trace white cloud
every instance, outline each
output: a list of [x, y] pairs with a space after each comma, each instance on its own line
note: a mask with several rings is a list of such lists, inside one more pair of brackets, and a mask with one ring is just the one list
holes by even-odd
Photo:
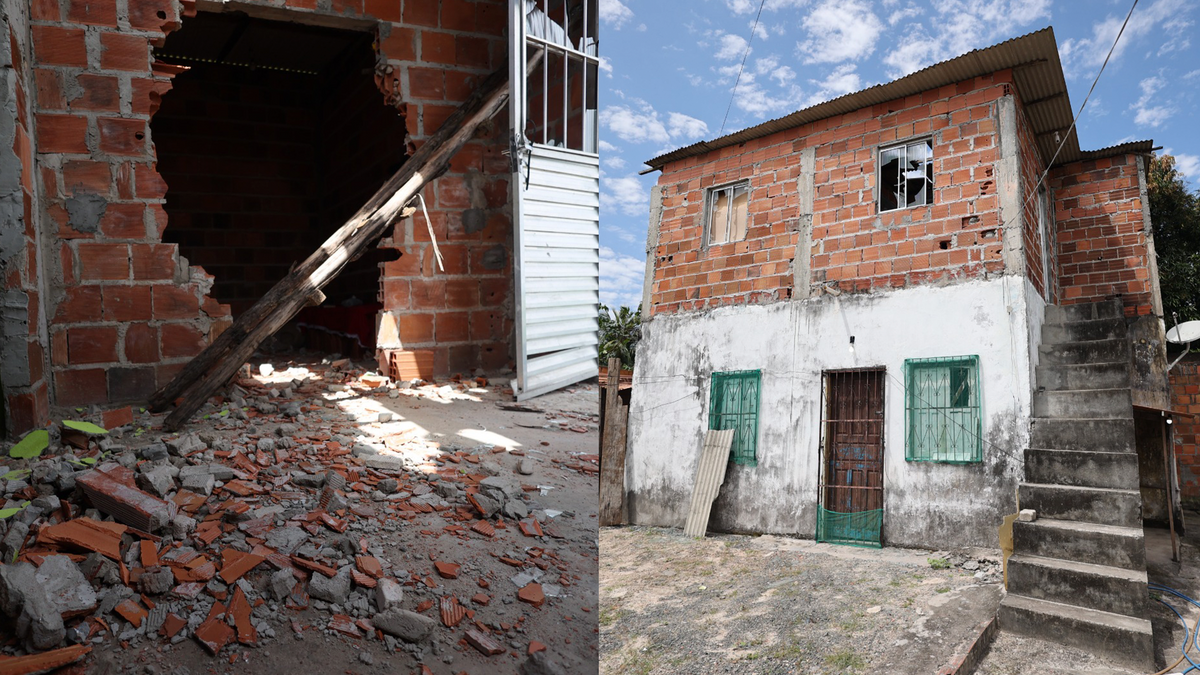
[[[1060, 46], [1060, 56], [1069, 77], [1087, 76], [1092, 78], [1100, 67], [1120, 30], [1125, 18], [1125, 12], [1118, 15], [1110, 15], [1092, 25], [1092, 37], [1064, 41]], [[1120, 40], [1113, 51], [1112, 60], [1117, 60], [1138, 38], [1155, 33], [1160, 33], [1166, 36], [1178, 37], [1186, 31], [1190, 23], [1180, 18], [1188, 12], [1188, 0], [1159, 0], [1134, 12]]]
[[616, 170], [623, 169], [626, 165], [625, 159], [618, 155], [609, 155], [611, 156], [606, 156], [600, 161], [607, 167]]
[[645, 260], [616, 252], [603, 244], [600, 249], [600, 290], [601, 302], [612, 309], [625, 305], [635, 309], [641, 301], [645, 269]]
[[756, 37], [763, 40], [769, 39], [769, 33], [767, 28], [763, 23], [759, 22], [758, 24], [750, 23], [749, 27]]
[[860, 89], [861, 85], [861, 79], [857, 72], [855, 64], [842, 64], [829, 73], [824, 80], [809, 80], [816, 87], [816, 91], [810, 94], [805, 100], [804, 107], [808, 107]]
[[602, 153], [615, 153], [620, 152], [620, 149], [616, 146], [604, 140], [599, 140], [599, 147]]
[[719, 36], [719, 46], [714, 55], [717, 59], [724, 60], [728, 60], [741, 59], [747, 48], [747, 40], [739, 35], [728, 33]]
[[887, 22], [896, 29], [888, 32], [883, 38], [884, 62], [889, 68], [888, 77], [900, 77], [930, 65], [1013, 36], [1025, 28], [1049, 18], [1051, 0], [931, 0], [929, 26], [922, 25], [925, 11], [910, 0], [904, 7], [891, 11]]
[[1174, 154], [1176, 170], [1194, 183], [1200, 183], [1200, 156], [1180, 153], [1182, 154]]
[[871, 55], [884, 25], [872, 11], [870, 5], [862, 0], [823, 0], [820, 4], [802, 20], [802, 24], [807, 33], [807, 39], [797, 45], [798, 54], [803, 57], [806, 63], [838, 63], [849, 60], [858, 60]]
[[668, 114], [668, 133], [673, 137], [681, 137], [684, 139], [699, 138], [705, 136], [708, 132], [708, 126], [704, 121], [681, 113], [672, 112]]
[[615, 210], [625, 215], [634, 216], [648, 214], [649, 204], [649, 192], [635, 173], [624, 176], [615, 178], [603, 177], [601, 181], [601, 208]]
[[601, 21], [605, 22], [615, 29], [619, 30], [622, 26], [633, 18], [634, 14], [630, 9], [619, 0], [599, 0], [599, 14]]
[[647, 142], [664, 143], [669, 141], [670, 137], [664, 124], [658, 117], [658, 113], [649, 105], [643, 103], [642, 110], [639, 111], [627, 106], [606, 106], [601, 112], [599, 117], [601, 125], [625, 142], [638, 143]]
[[605, 73], [608, 78], [613, 78], [613, 67], [611, 63], [611, 60], [603, 56], [599, 56], [599, 62], [598, 67], [600, 71]]
[[1134, 123], [1139, 126], [1157, 127], [1168, 119], [1175, 112], [1174, 108], [1164, 105], [1151, 105], [1155, 98], [1155, 94], [1165, 86], [1166, 82], [1161, 77], [1153, 76], [1142, 80], [1139, 85], [1143, 95], [1135, 103], [1131, 104], [1130, 109], [1135, 112]]
[[808, 4], [809, 0], [768, 0], [764, 5], [761, 1], [757, 3], [752, 0], [725, 0], [727, 7], [735, 14], [744, 14], [757, 13], [760, 6], [766, 11], [777, 11], [790, 8], [802, 7]]

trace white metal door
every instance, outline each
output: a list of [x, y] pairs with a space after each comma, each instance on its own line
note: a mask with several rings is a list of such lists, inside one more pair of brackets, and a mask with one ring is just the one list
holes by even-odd
[[[599, 62], [596, 54], [595, 25], [597, 0], [510, 0], [510, 75], [513, 89], [510, 101], [515, 270], [517, 376], [513, 388], [519, 401], [598, 375], [599, 242], [599, 176], [596, 89]], [[527, 67], [529, 56], [542, 56], [532, 69]]]

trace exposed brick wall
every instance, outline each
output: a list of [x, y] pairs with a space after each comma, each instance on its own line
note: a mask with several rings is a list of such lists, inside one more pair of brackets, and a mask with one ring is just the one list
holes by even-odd
[[39, 230], [35, 205], [37, 201], [36, 174], [33, 153], [33, 124], [31, 108], [33, 80], [29, 59], [28, 4], [6, 1], [0, 3], [0, 25], [7, 28], [0, 36], [0, 115], [7, 118], [0, 126], [0, 226], [4, 229], [0, 254], [0, 271], [4, 278], [4, 290], [0, 300], [5, 308], [0, 328], [0, 341], [3, 358], [3, 400], [0, 405], [4, 431], [15, 437], [45, 423], [49, 416], [49, 394], [42, 295], [40, 284], [41, 271], [38, 253]]
[[[791, 298], [791, 267], [797, 241], [799, 154], [804, 147], [816, 148], [811, 266], [813, 284], [836, 282], [842, 290], [862, 291], [976, 277], [1004, 271], [995, 169], [999, 153], [997, 138], [997, 100], [1009, 92], [1010, 72], [1005, 71], [827, 119], [665, 166], [659, 180], [664, 193], [652, 297], [653, 313]], [[934, 139], [934, 195], [933, 205], [878, 213], [875, 192], [877, 147], [928, 135]], [[702, 248], [704, 188], [744, 179], [750, 182], [749, 223], [745, 240]]]
[[1173, 428], [1173, 441], [1178, 467], [1181, 495], [1183, 500], [1195, 503], [1200, 502], [1200, 356], [1191, 356], [1176, 365], [1169, 375], [1171, 390], [1171, 409], [1188, 413], [1194, 416], [1176, 416]]
[[1048, 178], [1055, 200], [1059, 262], [1061, 304], [1089, 303], [1121, 295], [1127, 316], [1152, 314], [1152, 290], [1149, 279], [1148, 252], [1140, 191], [1136, 155], [1126, 155], [1110, 158], [1077, 162], [1053, 168]]
[[[214, 279], [198, 266], [179, 270], [177, 246], [161, 239], [169, 225], [164, 205], [167, 185], [156, 169], [156, 148], [148, 124], [180, 68], [152, 62], [150, 48], [194, 12], [194, 3], [169, 0], [126, 0], [127, 11], [117, 12], [117, 0], [68, 0], [33, 3], [32, 31], [36, 88], [35, 145], [42, 214], [51, 233], [44, 256], [55, 283], [48, 298], [54, 402], [64, 406], [145, 398], [230, 323], [229, 308], [208, 294]], [[508, 361], [511, 326], [511, 239], [508, 204], [505, 125], [500, 119], [456, 156], [451, 170], [425, 192], [447, 264], [446, 274], [435, 271], [423, 221], [404, 221], [385, 243], [405, 253], [401, 259], [384, 267], [384, 305], [400, 314], [400, 334], [405, 346], [436, 347], [438, 370], [500, 367]], [[507, 3], [502, 0], [343, 0], [333, 9], [319, 9], [316, 0], [289, 0], [260, 4], [302, 13], [378, 19], [379, 61], [375, 76], [382, 103], [404, 114], [411, 150], [427, 137], [480, 80], [505, 61], [504, 33]]]

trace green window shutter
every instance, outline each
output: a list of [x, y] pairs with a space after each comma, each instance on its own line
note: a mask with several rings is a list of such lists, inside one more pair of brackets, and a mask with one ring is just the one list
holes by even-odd
[[982, 462], [982, 415], [980, 394], [978, 355], [926, 359], [910, 359], [905, 361], [906, 437], [906, 460], [911, 461], [926, 461], [956, 463]]
[[758, 431], [758, 412], [760, 404], [760, 370], [751, 371], [719, 372], [712, 374], [709, 415], [709, 428], [715, 430], [736, 429], [731, 449], [731, 460], [735, 463], [756, 467], [756, 451]]

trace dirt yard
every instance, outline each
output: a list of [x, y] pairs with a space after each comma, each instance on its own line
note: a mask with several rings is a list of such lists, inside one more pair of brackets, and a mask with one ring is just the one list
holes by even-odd
[[971, 639], [981, 621], [994, 615], [1000, 596], [999, 551], [990, 550], [943, 552], [887, 548], [877, 550], [815, 543], [811, 541], [769, 536], [711, 535], [701, 540], [686, 539], [680, 530], [630, 527], [601, 529], [600, 602], [601, 672], [622, 675], [734, 673], [934, 673]]
[[[191, 675], [206, 673], [393, 673], [489, 675], [515, 673], [541, 648], [560, 668], [533, 672], [593, 673], [598, 659], [597, 599], [597, 385], [585, 384], [527, 402], [515, 411], [505, 382], [386, 383], [353, 364], [274, 360], [271, 367], [243, 376], [228, 400], [211, 402], [179, 435], [160, 432], [162, 416], [134, 410], [134, 422], [71, 448], [52, 428], [50, 446], [40, 459], [0, 461], [0, 494], [19, 507], [23, 498], [58, 494], [63, 506], [19, 513], [0, 528], [18, 560], [46, 571], [45, 560], [69, 556], [76, 569], [64, 578], [90, 587], [96, 596], [66, 613], [64, 644], [80, 643], [94, 647], [72, 673]], [[88, 472], [102, 470], [133, 489], [155, 490], [181, 514], [155, 533], [126, 530], [72, 486]], [[119, 561], [93, 552], [106, 542], [54, 538], [55, 526], [84, 522], [119, 546]], [[0, 621], [0, 662], [29, 650], [33, 635]], [[137, 579], [161, 573], [167, 576], [165, 588], [149, 588]], [[399, 591], [385, 609], [379, 586], [387, 582]], [[72, 417], [100, 422], [101, 415], [80, 411]], [[49, 628], [38, 639], [54, 639]]]

